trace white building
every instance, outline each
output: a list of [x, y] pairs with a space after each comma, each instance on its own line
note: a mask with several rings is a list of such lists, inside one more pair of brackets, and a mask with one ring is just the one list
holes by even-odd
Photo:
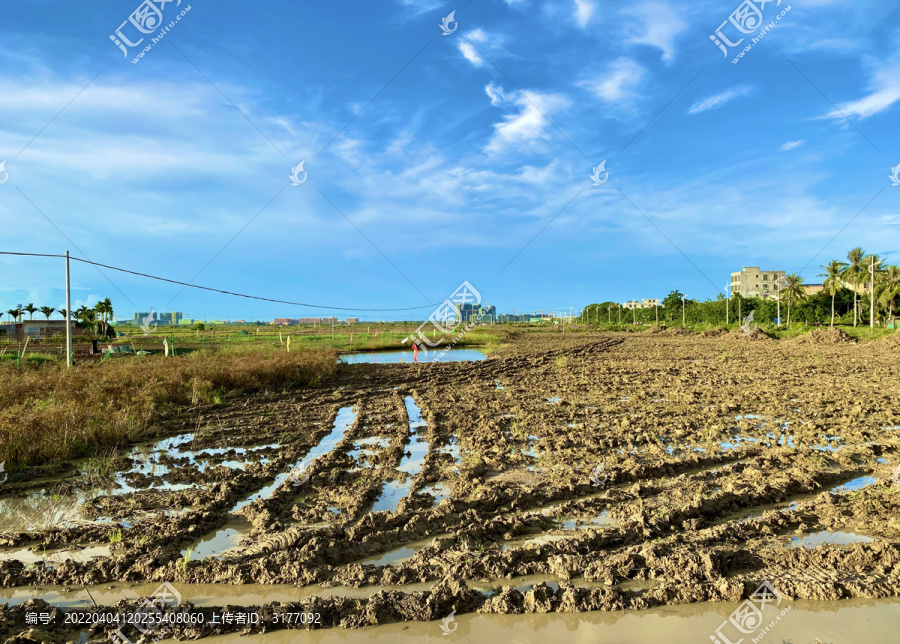
[[758, 267], [745, 267], [739, 272], [731, 273], [731, 294], [739, 293], [743, 297], [747, 298], [776, 299], [779, 290], [784, 288], [785, 271], [763, 271]]
[[635, 309], [652, 308], [660, 306], [660, 300], [656, 297], [651, 299], [643, 299], [640, 301], [634, 300], [626, 302], [622, 304], [623, 308], [628, 309]]

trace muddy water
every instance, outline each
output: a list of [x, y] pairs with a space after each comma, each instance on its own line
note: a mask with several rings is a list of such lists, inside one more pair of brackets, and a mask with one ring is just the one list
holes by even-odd
[[[270, 644], [323, 643], [368, 644], [379, 641], [407, 644], [442, 641], [480, 644], [484, 642], [507, 642], [521, 644], [545, 644], [549, 642], [631, 644], [661, 643], [670, 644], [692, 644], [711, 641], [711, 637], [741, 604], [724, 602], [668, 606], [639, 611], [623, 611], [580, 613], [536, 613], [520, 615], [476, 614], [455, 615], [445, 628], [450, 631], [445, 639], [441, 621], [400, 623], [352, 630], [334, 629], [300, 633], [286, 630], [247, 636], [232, 635], [208, 638], [208, 644]], [[878, 600], [851, 599], [834, 602], [804, 601], [783, 601], [779, 609], [769, 605], [763, 614], [767, 624], [786, 608], [790, 608], [769, 632], [754, 640], [748, 634], [743, 641], [747, 644], [752, 641], [762, 644], [829, 642], [879, 644], [896, 644], [900, 603], [898, 599]], [[175, 640], [164, 640], [162, 644], [175, 644]]]
[[404, 455], [397, 469], [407, 475], [400, 479], [388, 481], [383, 488], [381, 494], [372, 507], [372, 511], [382, 511], [395, 512], [400, 501], [408, 496], [411, 491], [414, 477], [422, 468], [429, 446], [426, 436], [427, 432], [427, 423], [423, 420], [421, 412], [412, 397], [407, 396], [404, 400], [408, 417], [411, 436], [410, 442], [406, 445]]
[[292, 469], [279, 474], [272, 483], [238, 503], [232, 508], [231, 512], [235, 513], [258, 499], [268, 499], [291, 475], [293, 471], [305, 471], [315, 459], [329, 453], [344, 437], [354, 423], [356, 416], [355, 408], [346, 407], [339, 410], [335, 419], [332, 431], [326, 436], [300, 461], [294, 465]]
[[[235, 504], [231, 511], [232, 515], [259, 499], [268, 499], [290, 476], [293, 471], [304, 470], [310, 466], [315, 459], [328, 453], [344, 438], [356, 419], [356, 409], [348, 407], [338, 410], [331, 432], [326, 436], [300, 461], [290, 470], [280, 473], [273, 482]], [[191, 560], [201, 560], [210, 557], [219, 557], [239, 550], [241, 541], [251, 528], [244, 520], [238, 518], [209, 534], [181, 551], [182, 556], [189, 556]], [[253, 449], [263, 449], [270, 446], [261, 446]]]
[[[414, 362], [414, 355], [412, 351], [382, 351], [378, 352], [366, 352], [342, 355], [339, 359], [344, 364], [358, 364], [362, 363], [375, 364], [400, 363], [401, 362], [410, 363]], [[485, 354], [480, 351], [472, 349], [455, 349], [448, 351], [438, 358], [439, 350], [428, 351], [428, 353], [420, 352], [418, 356], [418, 362], [450, 362], [479, 361], [487, 359]]]

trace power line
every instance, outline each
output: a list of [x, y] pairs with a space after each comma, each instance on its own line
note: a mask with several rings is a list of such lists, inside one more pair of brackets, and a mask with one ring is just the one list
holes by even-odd
[[[139, 272], [99, 263], [76, 257], [70, 255], [70, 260], [146, 278], [206, 291], [250, 299], [274, 303], [336, 311], [384, 312], [407, 311], [432, 307], [438, 305], [438, 303], [414, 307], [377, 309], [371, 308], [357, 308], [321, 305], [281, 300], [245, 294], [192, 284]], [[65, 258], [65, 255], [0, 251], [0, 255], [58, 258]]]

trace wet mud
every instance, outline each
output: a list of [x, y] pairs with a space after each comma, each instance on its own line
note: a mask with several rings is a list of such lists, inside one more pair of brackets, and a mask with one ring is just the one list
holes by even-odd
[[[24, 601], [0, 604], [0, 641], [88, 641], [108, 635], [109, 626], [47, 632], [24, 623], [24, 612], [63, 606], [55, 595], [29, 592], [40, 588], [89, 589], [120, 583], [232, 589], [219, 600], [191, 598], [171, 610], [222, 611], [242, 585], [302, 588], [303, 596], [243, 604], [264, 618], [286, 606], [322, 615], [315, 628], [373, 626], [405, 621], [439, 620], [452, 613], [511, 614], [635, 610], [675, 604], [741, 601], [767, 580], [788, 600], [876, 599], [900, 596], [900, 484], [891, 476], [900, 459], [897, 338], [859, 344], [818, 337], [811, 343], [732, 335], [683, 336], [666, 331], [639, 334], [523, 333], [481, 362], [350, 365], [317, 388], [270, 392], [169, 418], [155, 439], [118, 456], [117, 472], [102, 484], [81, 478], [11, 481], [0, 487], [0, 589], [29, 591]], [[192, 638], [273, 629], [273, 625], [176, 625], [173, 637]], [[113, 593], [91, 611], [139, 601]]]

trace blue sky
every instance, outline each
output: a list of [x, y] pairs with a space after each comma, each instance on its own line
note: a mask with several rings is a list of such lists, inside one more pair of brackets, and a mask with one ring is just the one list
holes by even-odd
[[[416, 313], [360, 313], [361, 318], [424, 318], [465, 279], [502, 311], [579, 308], [588, 302], [664, 296], [675, 287], [698, 299], [714, 298], [742, 265], [801, 272], [807, 282], [818, 282], [819, 265], [857, 245], [897, 262], [899, 188], [888, 177], [899, 162], [900, 61], [897, 4], [871, 0], [770, 0], [761, 10], [764, 25], [790, 9], [737, 63], [730, 62], [751, 39], [727, 22], [721, 33], [746, 40], [726, 57], [709, 38], [739, 5], [732, 2], [644, 2], [473, 0], [469, 4], [387, 0], [378, 3], [196, 2], [170, 0], [162, 9], [164, 26], [191, 7], [141, 60], [131, 62], [158, 30], [126, 55], [109, 39], [141, 2], [72, 3], [54, 0], [28, 0], [6, 7], [0, 41], [0, 158], [9, 174], [0, 188], [0, 250], [73, 254], [103, 263], [222, 289], [293, 301], [372, 309], [427, 306]], [[120, 317], [148, 309], [184, 311], [192, 317], [269, 319], [330, 313], [205, 293], [75, 264], [73, 282], [75, 305], [110, 296]], [[31, 301], [58, 307], [64, 302], [61, 260], [0, 257], [0, 309]], [[294, 187], [288, 175], [302, 160], [307, 181]], [[591, 170], [605, 160], [606, 182], [594, 186]], [[141, 34], [128, 22], [120, 31], [135, 43]], [[441, 21], [453, 11], [450, 35], [442, 35]]]

